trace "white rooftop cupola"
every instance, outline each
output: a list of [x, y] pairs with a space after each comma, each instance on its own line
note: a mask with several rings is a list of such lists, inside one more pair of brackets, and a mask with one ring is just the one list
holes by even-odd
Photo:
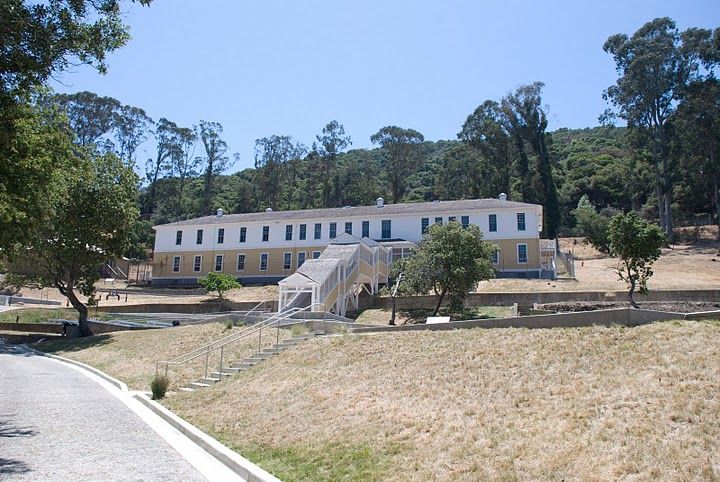
[[222, 208], [218, 208], [216, 212], [216, 217], [219, 218], [223, 217], [224, 213], [224, 210]]
[[502, 201], [507, 201], [507, 194], [503, 192], [499, 194], [498, 199]]
[[265, 212], [271, 212], [274, 210], [270, 207], [269, 207], [265, 209]]
[[376, 201], [377, 208], [380, 208], [384, 207], [384, 200], [382, 197], [378, 197]]

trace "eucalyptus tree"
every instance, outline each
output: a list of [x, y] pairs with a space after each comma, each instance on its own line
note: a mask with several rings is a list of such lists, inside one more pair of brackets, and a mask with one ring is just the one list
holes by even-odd
[[256, 179], [259, 188], [261, 200], [270, 208], [277, 210], [286, 184], [288, 169], [288, 161], [301, 158], [307, 150], [302, 144], [293, 142], [293, 137], [273, 135], [271, 136], [255, 140], [255, 157]]
[[173, 149], [173, 142], [174, 134], [179, 127], [174, 123], [165, 118], [161, 118], [157, 123], [155, 128], [156, 152], [155, 158], [147, 159], [145, 169], [145, 176], [148, 183], [148, 188], [147, 195], [143, 204], [143, 214], [149, 214], [154, 212], [159, 179], [170, 173], [171, 166], [169, 159]]
[[174, 126], [169, 133], [168, 142], [169, 157], [168, 155], [169, 167], [168, 172], [174, 183], [173, 210], [176, 220], [186, 216], [185, 189], [187, 182], [198, 174], [197, 170], [202, 161], [201, 158], [195, 156], [195, 149], [197, 138], [192, 128]]
[[210, 122], [201, 120], [199, 124], [193, 128], [196, 137], [202, 145], [204, 150], [204, 156], [201, 161], [204, 165], [203, 180], [203, 191], [199, 211], [199, 215], [205, 215], [212, 214], [212, 200], [214, 192], [214, 181], [216, 177], [228, 168], [230, 163], [229, 158], [226, 154], [228, 148], [226, 142], [220, 137], [223, 132], [223, 128], [221, 124], [216, 122]]
[[632, 35], [616, 34], [609, 37], [602, 48], [612, 55], [619, 76], [615, 84], [607, 88], [602, 96], [613, 105], [614, 110], [608, 109], [600, 120], [609, 121], [616, 116], [625, 120], [630, 129], [644, 131], [646, 136], [655, 178], [655, 193], [657, 200], [661, 227], [668, 236], [672, 235], [673, 226], [672, 205], [677, 165], [669, 154], [669, 131], [668, 124], [689, 83], [713, 75], [713, 69], [717, 64], [718, 30], [690, 29], [680, 33], [672, 19], [666, 17], [655, 19], [645, 24]]
[[337, 196], [333, 200], [334, 185], [334, 181], [338, 174], [338, 155], [352, 144], [351, 137], [345, 135], [345, 131], [344, 126], [334, 119], [326, 125], [322, 130], [322, 134], [316, 136], [318, 144], [313, 144], [313, 150], [317, 151], [317, 156], [313, 158], [313, 174], [317, 181], [321, 194], [321, 207], [332, 207], [337, 206], [339, 200]]
[[143, 109], [127, 105], [122, 105], [114, 112], [113, 127], [113, 134], [115, 141], [115, 151], [122, 160], [129, 166], [134, 168], [136, 164], [135, 157], [135, 153], [138, 147], [147, 140], [150, 129], [154, 126], [154, 122]]
[[75, 134], [77, 143], [82, 146], [87, 146], [98, 143], [102, 137], [108, 135], [114, 127], [116, 112], [122, 105], [119, 101], [111, 97], [101, 96], [91, 92], [84, 91], [72, 94], [59, 94], [54, 97], [54, 101], [63, 109], [67, 116], [72, 130]]
[[393, 126], [386, 126], [371, 136], [371, 142], [381, 146], [387, 155], [386, 170], [392, 193], [392, 199], [394, 203], [400, 202], [406, 191], [407, 187], [406, 181], [407, 177], [422, 160], [417, 146], [424, 141], [424, 137], [419, 131]]

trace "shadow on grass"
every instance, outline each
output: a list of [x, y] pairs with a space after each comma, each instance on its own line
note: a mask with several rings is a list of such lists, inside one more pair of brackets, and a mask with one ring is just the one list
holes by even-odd
[[79, 351], [96, 346], [103, 346], [113, 342], [112, 337], [106, 334], [81, 338], [66, 338], [58, 337], [53, 340], [47, 340], [34, 344], [33, 348], [46, 353], [69, 352]]
[[0, 457], [0, 475], [18, 474], [22, 474], [32, 471], [29, 467], [25, 462], [18, 460], [11, 459], [7, 459]]

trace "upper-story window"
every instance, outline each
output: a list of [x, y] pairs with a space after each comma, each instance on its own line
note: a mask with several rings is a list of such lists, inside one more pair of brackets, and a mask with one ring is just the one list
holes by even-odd
[[469, 220], [469, 216], [461, 216], [461, 223], [464, 229], [468, 228], [469, 224], [470, 224]]
[[299, 240], [306, 240], [307, 232], [307, 225], [305, 224], [300, 224], [299, 227]]
[[353, 226], [352, 222], [345, 222], [345, 233], [352, 235], [353, 227]]
[[200, 245], [203, 241], [203, 229], [198, 229], [196, 235], [196, 244]]
[[269, 226], [263, 226], [262, 229], [262, 241], [265, 242], [269, 241]]
[[182, 236], [183, 232], [181, 230], [177, 230], [179, 231], [176, 231], [176, 245], [181, 245], [182, 243]]
[[449, 216], [448, 218], [448, 222], [452, 222], [456, 221], [456, 216]]
[[321, 239], [322, 225], [321, 223], [315, 223], [314, 226], [314, 239]]
[[242, 243], [246, 242], [247, 234], [247, 228], [245, 227], [241, 227], [240, 229], [239, 242]]
[[217, 238], [217, 244], [223, 244], [224, 242], [224, 236], [225, 232], [224, 228], [220, 228], [218, 229]]
[[421, 218], [421, 234], [425, 234], [428, 230], [429, 224], [429, 218], [425, 217], [426, 218]]
[[369, 221], [365, 220], [367, 221], [362, 221], [362, 238], [369, 237], [369, 225], [370, 225]]
[[517, 213], [517, 230], [520, 231], [525, 231], [526, 229], [526, 222], [525, 213]]
[[438, 224], [442, 225], [443, 223], [443, 218], [441, 217], [435, 217], [435, 223]]
[[337, 223], [335, 222], [331, 222], [329, 225], [329, 237], [330, 239], [334, 239], [336, 237], [337, 229]]
[[293, 230], [293, 225], [286, 225], [285, 239], [286, 241], [290, 241], [292, 240]]
[[313, 259], [318, 259], [320, 256], [321, 252], [319, 251], [313, 251], [312, 255]]
[[489, 214], [489, 232], [497, 232], [497, 214]]
[[391, 220], [382, 220], [381, 223], [381, 238], [384, 239], [391, 239], [392, 235], [391, 234]]

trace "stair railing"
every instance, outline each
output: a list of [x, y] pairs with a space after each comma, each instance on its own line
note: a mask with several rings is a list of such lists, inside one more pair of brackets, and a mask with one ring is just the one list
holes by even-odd
[[262, 329], [274, 325], [276, 326], [276, 345], [279, 344], [280, 326], [280, 322], [292, 317], [293, 314], [310, 309], [319, 303], [302, 308], [294, 308], [281, 312], [276, 313], [262, 322], [248, 326], [238, 332], [206, 344], [196, 349], [182, 355], [172, 360], [160, 361], [156, 362], [156, 377], [164, 365], [164, 373], [167, 378], [169, 366], [180, 366], [203, 356], [205, 356], [204, 375], [206, 379], [208, 375], [210, 353], [220, 350], [219, 365], [219, 372], [222, 373], [224, 354], [224, 348], [229, 344], [258, 333], [258, 351], [261, 351], [262, 339]]

